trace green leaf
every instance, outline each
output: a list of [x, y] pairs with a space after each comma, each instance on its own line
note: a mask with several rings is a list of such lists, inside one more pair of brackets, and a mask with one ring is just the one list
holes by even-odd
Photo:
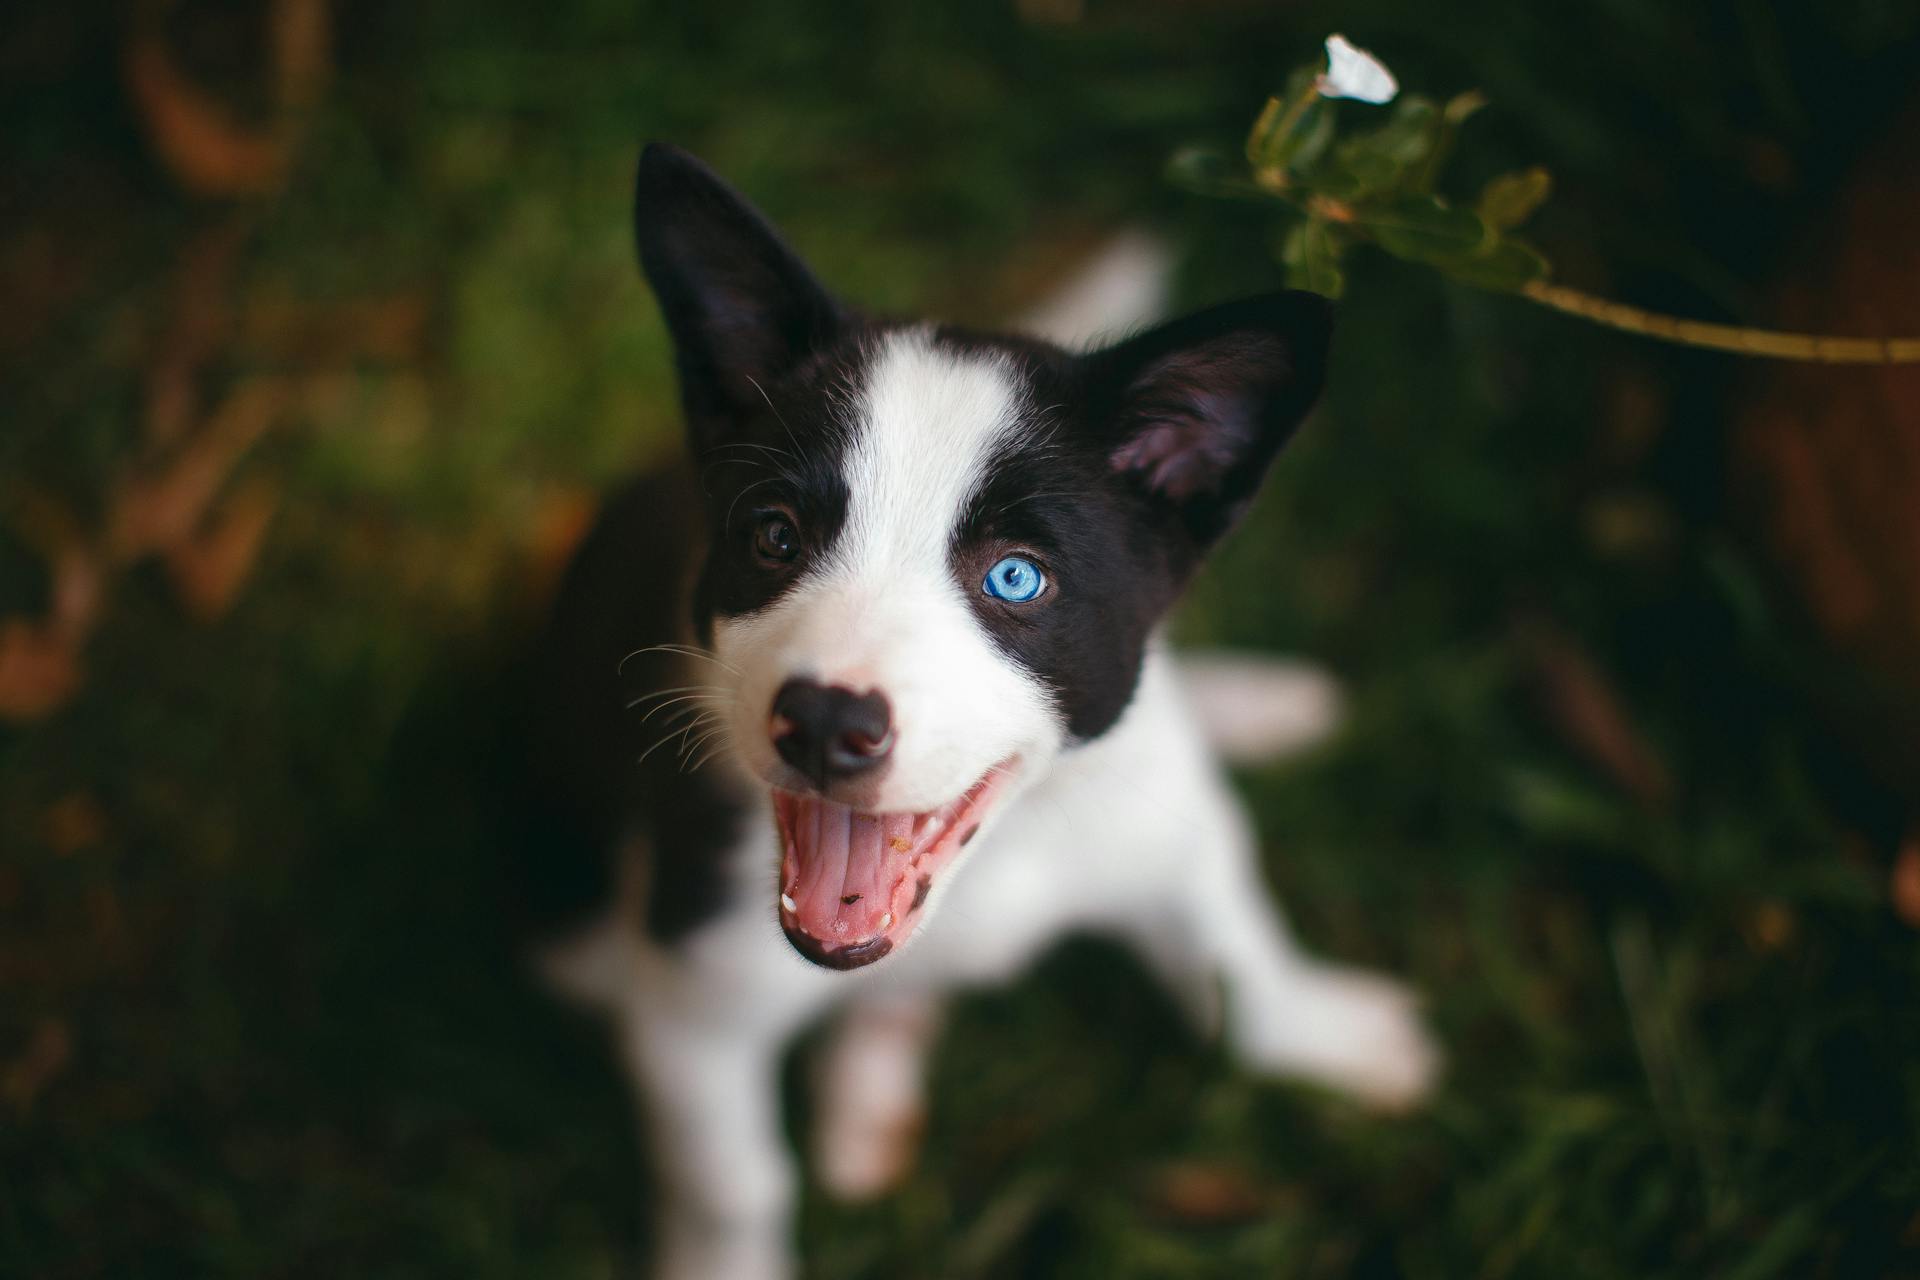
[[1390, 157], [1371, 149], [1352, 146], [1350, 142], [1336, 148], [1334, 153], [1311, 178], [1311, 185], [1319, 192], [1349, 204], [1363, 201], [1393, 190], [1405, 174], [1405, 167], [1394, 162]]
[[1542, 839], [1608, 844], [1620, 840], [1630, 821], [1620, 802], [1579, 779], [1543, 768], [1515, 768], [1509, 770], [1504, 780], [1507, 811], [1530, 836]]
[[1441, 118], [1440, 112], [1430, 100], [1414, 95], [1404, 95], [1396, 105], [1392, 116], [1387, 123], [1373, 132], [1371, 140], [1375, 147], [1398, 162], [1409, 165], [1420, 161], [1430, 153]]
[[1449, 100], [1442, 112], [1448, 124], [1459, 125], [1488, 104], [1488, 99], [1478, 88], [1460, 93]]
[[1550, 265], [1537, 249], [1521, 240], [1509, 237], [1500, 240], [1484, 253], [1449, 259], [1434, 264], [1449, 278], [1479, 288], [1502, 292], [1515, 292], [1534, 281], [1544, 279], [1550, 274]]
[[1281, 259], [1287, 271], [1287, 280], [1290, 287], [1309, 290], [1330, 298], [1338, 298], [1344, 292], [1344, 274], [1340, 266], [1341, 244], [1332, 226], [1323, 219], [1308, 219], [1292, 225], [1281, 246]]
[[1383, 126], [1341, 141], [1322, 173], [1315, 175], [1315, 184], [1332, 196], [1350, 202], [1383, 193], [1412, 189], [1441, 138], [1442, 115], [1430, 101], [1416, 97], [1406, 97], [1396, 107], [1393, 117]]
[[1246, 159], [1256, 169], [1282, 169], [1301, 173], [1317, 161], [1335, 135], [1335, 112], [1332, 104], [1315, 94], [1309, 83], [1300, 89], [1270, 98], [1249, 133], [1245, 147]]
[[1486, 104], [1487, 100], [1478, 90], [1458, 94], [1441, 109], [1431, 148], [1423, 163], [1411, 174], [1403, 189], [1412, 193], [1429, 193], [1433, 191], [1457, 141], [1461, 125]]
[[1404, 259], [1439, 264], [1481, 253], [1494, 243], [1497, 235], [1475, 212], [1455, 208], [1431, 195], [1412, 195], [1394, 201], [1383, 207], [1357, 210], [1357, 223], [1386, 251]]
[[1289, 171], [1296, 175], [1305, 174], [1318, 164], [1337, 135], [1335, 104], [1324, 100], [1318, 100], [1303, 114], [1300, 124], [1295, 128], [1292, 149], [1285, 162]]
[[1173, 184], [1199, 194], [1220, 197], [1265, 198], [1269, 195], [1248, 179], [1243, 166], [1216, 150], [1199, 147], [1184, 147], [1174, 153], [1166, 165], [1165, 176]]
[[1536, 166], [1525, 170], [1502, 175], [1491, 180], [1482, 191], [1477, 207], [1480, 216], [1493, 227], [1503, 230], [1514, 228], [1524, 223], [1550, 194], [1552, 184], [1549, 171]]

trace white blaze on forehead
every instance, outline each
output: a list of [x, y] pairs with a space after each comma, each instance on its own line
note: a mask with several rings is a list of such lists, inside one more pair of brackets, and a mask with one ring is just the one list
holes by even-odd
[[1063, 733], [1047, 689], [993, 641], [975, 613], [968, 586], [955, 580], [950, 555], [956, 532], [1000, 448], [1016, 428], [1024, 399], [1018, 374], [1007, 359], [939, 348], [925, 328], [889, 333], [877, 347], [851, 400], [853, 419], [841, 467], [847, 494], [846, 516], [828, 548], [791, 588], [764, 610], [718, 621], [715, 648], [734, 673], [735, 747], [751, 770], [772, 781], [778, 768], [768, 729], [768, 707], [784, 680], [802, 678], [882, 692], [890, 702], [896, 738], [888, 766], [856, 807], [886, 812], [925, 812], [952, 801], [1002, 761], [1017, 758], [1037, 769], [1059, 749]]
[[967, 504], [979, 487], [998, 446], [1016, 424], [1022, 397], [1005, 360], [939, 349], [925, 329], [891, 333], [871, 363], [858, 403], [858, 416], [844, 474], [849, 496], [847, 516], [832, 553], [836, 569], [861, 574], [919, 568], [937, 561], [944, 569], [951, 538]]

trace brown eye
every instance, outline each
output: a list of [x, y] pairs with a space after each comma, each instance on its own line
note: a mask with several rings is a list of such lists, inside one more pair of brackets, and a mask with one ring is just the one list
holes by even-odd
[[792, 560], [799, 552], [799, 536], [791, 521], [783, 515], [771, 514], [762, 519], [756, 530], [755, 547], [759, 554], [767, 560], [784, 563]]

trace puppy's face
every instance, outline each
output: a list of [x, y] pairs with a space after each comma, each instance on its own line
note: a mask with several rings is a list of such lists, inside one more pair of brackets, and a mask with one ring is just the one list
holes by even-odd
[[642, 259], [674, 337], [693, 452], [706, 488], [710, 547], [697, 596], [698, 624], [718, 659], [737, 762], [771, 788], [782, 836], [780, 921], [799, 952], [818, 963], [847, 969], [888, 955], [933, 909], [977, 835], [1068, 746], [1109, 730], [1132, 696], [1149, 634], [1211, 542], [1232, 522], [1320, 388], [1330, 318], [1323, 299], [1286, 292], [1219, 307], [1089, 356], [1038, 342], [862, 319], [831, 298], [753, 210], [689, 155], [654, 145], [641, 160], [636, 219]]

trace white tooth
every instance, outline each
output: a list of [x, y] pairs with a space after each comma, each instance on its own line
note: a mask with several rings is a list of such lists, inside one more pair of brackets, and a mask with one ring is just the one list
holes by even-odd
[[797, 906], [794, 900], [788, 895], [784, 893], [780, 897], [781, 905], [789, 912], [797, 913]]
[[879, 927], [883, 930], [891, 926], [893, 919], [893, 914], [890, 911], [882, 916]]

